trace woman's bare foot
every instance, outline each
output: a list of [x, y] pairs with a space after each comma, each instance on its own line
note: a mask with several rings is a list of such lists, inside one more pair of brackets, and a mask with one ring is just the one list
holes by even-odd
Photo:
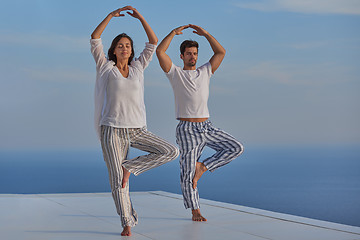
[[127, 226], [125, 226], [121, 234], [121, 236], [131, 236], [131, 227]]
[[122, 184], [122, 188], [125, 188], [130, 176], [131, 172], [130, 172], [123, 167], [122, 166], [123, 172], [123, 177]]
[[196, 167], [195, 174], [193, 180], [193, 189], [196, 189], [198, 180], [200, 179], [203, 174], [203, 173], [207, 171], [207, 169], [203, 163], [202, 162], [198, 162], [196, 163]]
[[193, 214], [192, 219], [193, 221], [197, 221], [201, 222], [203, 221], [207, 221], [207, 219], [202, 216], [200, 212], [200, 209], [194, 209], [196, 210], [192, 210], [192, 216]]

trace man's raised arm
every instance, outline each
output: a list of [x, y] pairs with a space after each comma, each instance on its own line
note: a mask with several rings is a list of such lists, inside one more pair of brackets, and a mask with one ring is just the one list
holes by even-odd
[[159, 63], [164, 72], [169, 72], [171, 68], [172, 62], [170, 58], [166, 53], [166, 51], [168, 48], [174, 36], [182, 34], [182, 30], [183, 30], [189, 27], [189, 25], [185, 25], [174, 29], [164, 38], [158, 46], [156, 52], [157, 58], [158, 56]]
[[212, 69], [212, 73], [214, 73], [220, 65], [222, 61], [225, 56], [226, 51], [221, 45], [212, 35], [202, 28], [196, 25], [189, 24], [189, 27], [195, 30], [193, 32], [201, 36], [204, 36], [208, 41], [214, 53], [214, 54], [209, 61], [211, 65]]

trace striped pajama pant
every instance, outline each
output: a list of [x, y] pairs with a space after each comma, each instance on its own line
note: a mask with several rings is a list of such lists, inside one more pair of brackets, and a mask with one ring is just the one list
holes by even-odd
[[[178, 148], [159, 137], [146, 130], [146, 128], [117, 128], [102, 125], [101, 128], [101, 142], [104, 160], [106, 163], [108, 170], [111, 189], [117, 212], [121, 219], [121, 223], [123, 227], [128, 226], [132, 227], [136, 225], [138, 221], [138, 216], [132, 205], [129, 194], [129, 182], [127, 183], [125, 188], [122, 188], [122, 183], [123, 173], [122, 166], [135, 175], [159, 166], [177, 158], [179, 154]], [[133, 159], [126, 159], [127, 154], [130, 146], [149, 153], [149, 154], [136, 157]]]
[[217, 151], [213, 155], [203, 160], [203, 163], [208, 170], [212, 172], [218, 168], [228, 163], [239, 156], [243, 152], [243, 148], [242, 144], [229, 134], [224, 131], [214, 127], [211, 122], [209, 120], [202, 122], [196, 122], [180, 121], [176, 129], [176, 139], [180, 152], [180, 175], [181, 187], [183, 195], [185, 208], [197, 209], [200, 208], [198, 188], [193, 189], [193, 179], [195, 174], [196, 164], [199, 160], [205, 146], [207, 146]]

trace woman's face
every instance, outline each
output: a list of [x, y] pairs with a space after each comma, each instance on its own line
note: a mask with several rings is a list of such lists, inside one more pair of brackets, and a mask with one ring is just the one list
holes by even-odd
[[122, 37], [118, 42], [114, 50], [114, 54], [115, 54], [117, 59], [119, 60], [124, 59], [129, 59], [130, 56], [132, 51], [131, 44], [130, 40], [128, 38], [124, 37]]

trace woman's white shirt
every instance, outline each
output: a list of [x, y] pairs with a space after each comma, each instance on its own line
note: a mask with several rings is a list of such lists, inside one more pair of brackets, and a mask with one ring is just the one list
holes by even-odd
[[152, 57], [156, 49], [156, 45], [146, 43], [144, 48], [139, 57], [133, 59], [129, 66], [129, 73], [127, 78], [123, 77], [119, 70], [113, 61], [107, 59], [103, 49], [103, 47], [101, 39], [91, 39], [90, 41], [92, 54], [96, 63], [96, 72], [97, 72], [95, 88], [95, 110], [94, 114], [95, 120], [95, 127], [99, 137], [100, 135], [100, 126], [105, 125], [120, 128], [140, 128], [146, 126], [146, 111], [144, 101], [144, 70], [152, 59]]

